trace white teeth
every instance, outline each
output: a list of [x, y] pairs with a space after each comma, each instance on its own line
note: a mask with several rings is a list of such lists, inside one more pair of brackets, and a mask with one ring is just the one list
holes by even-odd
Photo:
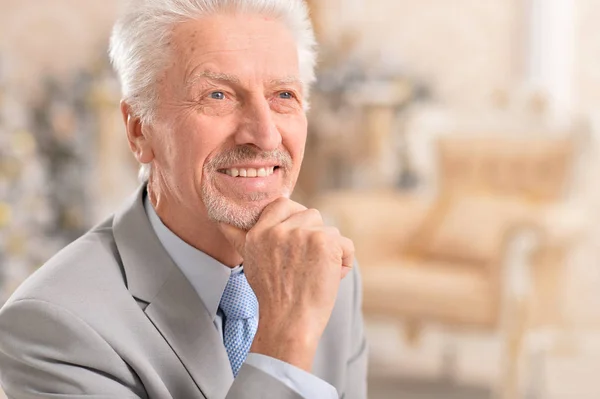
[[274, 174], [275, 167], [273, 167], [254, 169], [256, 168], [239, 169], [233, 168], [224, 170], [224, 173], [230, 176], [235, 177], [266, 177]]

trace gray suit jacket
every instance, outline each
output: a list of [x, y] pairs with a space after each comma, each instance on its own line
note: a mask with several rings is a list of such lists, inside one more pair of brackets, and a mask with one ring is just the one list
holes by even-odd
[[[234, 380], [223, 343], [206, 309], [190, 284], [162, 247], [151, 227], [143, 208], [143, 186], [116, 214], [61, 251], [27, 280], [14, 294], [0, 311], [0, 381], [9, 398], [19, 399], [58, 398], [128, 398], [182, 399], [201, 398], [215, 399], [300, 398], [297, 394], [278, 380], [248, 364], [243, 365], [238, 377]], [[336, 387], [342, 399], [366, 399], [366, 345], [363, 333], [359, 274], [356, 269], [342, 281], [336, 305], [319, 346], [312, 373]]]

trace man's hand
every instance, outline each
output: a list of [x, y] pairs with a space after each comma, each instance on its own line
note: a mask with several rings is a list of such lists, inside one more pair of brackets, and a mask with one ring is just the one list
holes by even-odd
[[330, 317], [337, 295], [340, 281], [349, 271], [354, 261], [354, 247], [352, 241], [342, 236], [336, 228], [325, 226], [319, 211], [305, 207], [286, 198], [280, 198], [266, 207], [256, 225], [247, 233], [229, 225], [221, 224], [220, 229], [244, 260], [244, 272], [258, 299], [260, 312], [258, 329], [250, 351], [274, 357], [310, 372], [318, 343]]

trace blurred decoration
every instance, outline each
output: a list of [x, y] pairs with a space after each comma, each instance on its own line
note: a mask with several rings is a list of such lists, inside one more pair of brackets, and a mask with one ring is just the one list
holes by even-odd
[[48, 228], [48, 233], [55, 237], [59, 237], [66, 242], [72, 241], [85, 232], [91, 223], [87, 216], [91, 215], [90, 184], [93, 184], [91, 173], [95, 152], [95, 143], [97, 135], [95, 119], [89, 105], [92, 76], [86, 72], [79, 72], [71, 82], [59, 82], [50, 76], [45, 80], [43, 93], [32, 107], [32, 126], [39, 149], [39, 157], [45, 168], [46, 185], [50, 188], [48, 197], [51, 207], [52, 221]]
[[[101, 107], [105, 106], [102, 99], [107, 97], [107, 93], [120, 93], [114, 77], [107, 78], [108, 64], [104, 60], [94, 71], [80, 70], [67, 80], [48, 75], [42, 80], [40, 94], [32, 101], [26, 101], [16, 93], [6, 93], [7, 87], [0, 84], [0, 96], [3, 100], [0, 112], [0, 262], [6, 286], [2, 294], [9, 294], [28, 275], [64, 246], [79, 237], [97, 221], [93, 207], [101, 200], [94, 197], [96, 181], [95, 175], [99, 154], [98, 148]], [[118, 100], [112, 102], [111, 106], [117, 105], [113, 112], [118, 113]]]
[[408, 191], [418, 184], [418, 175], [411, 162], [411, 152], [402, 123], [404, 114], [411, 105], [430, 99], [430, 89], [424, 83], [404, 72], [401, 67], [386, 65], [383, 59], [366, 61], [356, 55], [354, 51], [359, 35], [354, 31], [346, 31], [336, 44], [321, 47], [321, 60], [316, 83], [311, 92], [311, 107], [306, 157], [298, 187], [306, 201], [323, 190], [349, 188], [361, 189], [394, 187]]
[[0, 70], [0, 97], [2, 102], [0, 109], [0, 270], [3, 286], [8, 285], [2, 292], [1, 301], [14, 287], [62, 246], [66, 243], [56, 240], [50, 229], [52, 215], [51, 206], [48, 200], [50, 187], [46, 183], [46, 166], [40, 156], [37, 139], [29, 129], [29, 114], [28, 105], [20, 101], [17, 93], [10, 93], [5, 82], [5, 77]]

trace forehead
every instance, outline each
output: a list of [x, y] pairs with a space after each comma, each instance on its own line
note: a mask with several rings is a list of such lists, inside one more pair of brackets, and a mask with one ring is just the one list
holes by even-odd
[[299, 76], [297, 45], [291, 32], [281, 21], [258, 15], [238, 14], [240, 15], [217, 15], [184, 22], [176, 26], [173, 33], [172, 44], [175, 68], [188, 80], [191, 74], [210, 72], [214, 74], [225, 74], [243, 79], [292, 79]]

